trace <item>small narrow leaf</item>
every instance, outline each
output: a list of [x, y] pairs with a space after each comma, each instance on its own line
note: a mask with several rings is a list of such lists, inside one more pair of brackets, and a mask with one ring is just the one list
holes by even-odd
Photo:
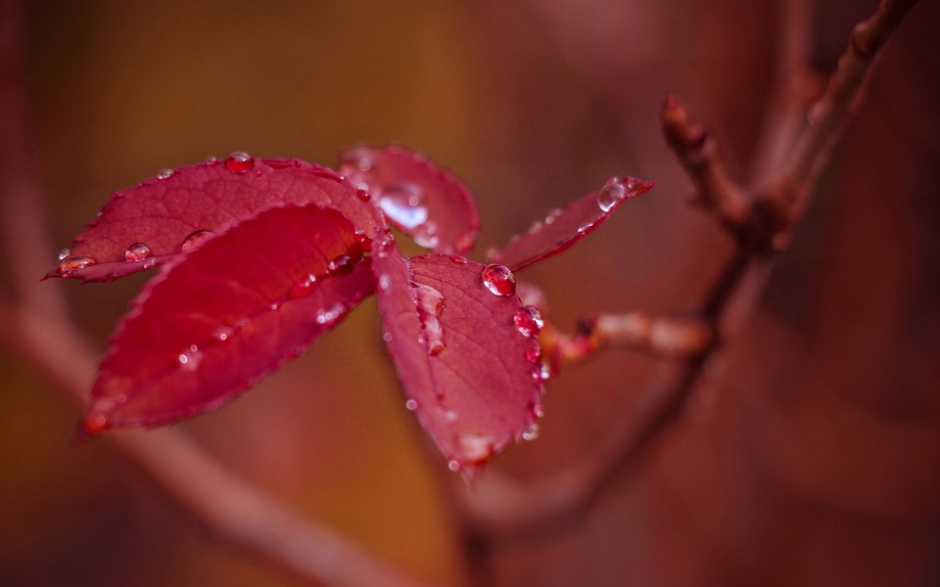
[[544, 220], [535, 222], [526, 234], [514, 236], [503, 250], [491, 255], [492, 260], [507, 266], [514, 271], [520, 270], [536, 262], [560, 253], [597, 228], [627, 199], [643, 194], [655, 184], [628, 177], [623, 179], [611, 178], [601, 189], [594, 191], [562, 208], [550, 212]]
[[476, 208], [470, 192], [458, 179], [425, 156], [398, 146], [375, 147], [361, 146], [341, 152], [339, 170], [356, 185], [366, 187], [392, 224], [413, 238], [419, 245], [435, 252], [466, 254], [474, 244], [479, 224]]
[[525, 307], [513, 292], [495, 293], [484, 284], [484, 266], [456, 256], [426, 255], [405, 261], [393, 246], [383, 254], [373, 255], [373, 267], [378, 285], [376, 290], [385, 330], [384, 336], [404, 387], [408, 408], [415, 410], [421, 424], [447, 458], [449, 469], [462, 472], [469, 481], [493, 455], [520, 438], [533, 439], [537, 433], [536, 415], [541, 414], [540, 398], [544, 383], [537, 334], [542, 322], [536, 310]]
[[371, 231], [385, 224], [384, 219], [365, 193], [357, 194], [357, 189], [331, 169], [293, 159], [259, 159], [238, 152], [223, 161], [213, 160], [202, 164], [165, 171], [135, 187], [114, 193], [111, 200], [60, 256], [60, 263], [45, 276], [79, 278], [88, 281], [107, 281], [168, 262], [185, 250], [198, 245], [207, 237], [224, 230], [233, 223], [275, 203], [312, 203], [338, 210], [360, 230]]
[[181, 255], [152, 280], [134, 302], [132, 311], [121, 322], [92, 390], [93, 402], [85, 418], [85, 433], [95, 433], [110, 427], [164, 424], [210, 410], [227, 401], [302, 350], [338, 323], [362, 298], [372, 293], [374, 279], [351, 223], [337, 211], [312, 205], [277, 205], [232, 226], [229, 230], [205, 240], [199, 247]]

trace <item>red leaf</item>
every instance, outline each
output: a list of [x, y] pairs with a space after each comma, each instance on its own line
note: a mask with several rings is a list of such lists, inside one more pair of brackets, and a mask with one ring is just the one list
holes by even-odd
[[368, 260], [364, 259], [352, 224], [337, 211], [316, 206], [278, 205], [238, 223], [167, 265], [136, 299], [130, 312], [123, 320], [111, 342], [111, 350], [102, 363], [92, 392], [93, 402], [86, 415], [85, 430], [90, 434], [115, 426], [163, 424], [210, 410], [229, 400], [289, 358], [293, 357], [330, 329], [364, 297], [372, 293], [374, 282]]
[[537, 433], [535, 417], [541, 413], [540, 399], [543, 383], [537, 332], [541, 322], [537, 314], [523, 306], [518, 296], [504, 288], [505, 295], [494, 293], [483, 281], [484, 266], [456, 256], [426, 255], [404, 261], [394, 246], [386, 246], [373, 255], [373, 268], [378, 284], [376, 290], [385, 330], [384, 336], [407, 397], [406, 406], [416, 411], [419, 421], [447, 458], [449, 467], [470, 480], [490, 457], [520, 438], [534, 438]]
[[225, 230], [229, 225], [274, 203], [313, 203], [338, 210], [360, 230], [371, 232], [385, 223], [376, 207], [362, 198], [369, 198], [364, 192], [358, 195], [356, 188], [330, 169], [293, 159], [257, 159], [244, 154], [234, 154], [223, 161], [214, 161], [164, 172], [157, 178], [145, 181], [137, 187], [115, 192], [111, 200], [64, 252], [60, 265], [49, 272], [46, 277], [71, 277], [91, 281], [107, 281], [169, 261], [178, 256], [182, 249], [200, 243], [202, 237]]
[[421, 246], [439, 253], [467, 253], [474, 244], [479, 224], [476, 208], [470, 193], [464, 185], [449, 172], [439, 167], [426, 156], [398, 146], [375, 147], [361, 146], [341, 152], [339, 171], [357, 185], [368, 189], [392, 224], [413, 238]]
[[560, 253], [597, 228], [627, 199], [643, 194], [653, 187], [654, 183], [646, 182], [629, 177], [622, 180], [611, 178], [603, 187], [560, 209], [552, 212], [542, 221], [537, 221], [529, 230], [527, 234], [514, 236], [503, 250], [491, 255], [493, 261], [508, 266], [515, 272], [536, 262]]

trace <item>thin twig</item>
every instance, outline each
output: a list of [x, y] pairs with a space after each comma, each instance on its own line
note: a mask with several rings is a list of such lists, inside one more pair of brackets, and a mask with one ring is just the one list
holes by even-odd
[[[176, 430], [116, 433], [102, 440], [115, 448], [179, 509], [187, 514], [220, 541], [283, 570], [305, 584], [351, 587], [362, 585], [401, 587], [423, 584], [381, 561], [324, 526], [309, 521], [270, 495], [230, 473]], [[0, 140], [0, 228], [16, 299], [0, 301], [0, 342], [54, 380], [65, 394], [78, 405], [85, 405], [96, 362], [95, 353], [70, 319], [58, 285], [38, 281], [53, 255], [44, 219], [39, 175], [30, 140], [20, 27], [21, 7], [17, 1], [1, 0], [0, 5]]]

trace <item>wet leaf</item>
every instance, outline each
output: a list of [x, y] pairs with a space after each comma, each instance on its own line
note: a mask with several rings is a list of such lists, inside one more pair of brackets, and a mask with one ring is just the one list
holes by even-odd
[[590, 193], [560, 209], [550, 212], [544, 219], [533, 224], [526, 234], [514, 236], [503, 250], [491, 255], [493, 261], [508, 266], [514, 271], [520, 270], [536, 262], [560, 253], [597, 228], [627, 199], [643, 194], [652, 188], [654, 184], [633, 178], [612, 178], [600, 189]]
[[140, 294], [110, 342], [110, 351], [102, 363], [92, 393], [93, 402], [86, 415], [85, 431], [92, 434], [111, 427], [168, 423], [212, 409], [229, 400], [288, 359], [296, 355], [333, 326], [364, 297], [372, 293], [373, 281], [368, 258], [364, 258], [353, 226], [340, 212], [311, 205], [287, 205], [271, 207], [215, 236], [209, 237], [198, 247], [176, 257]]
[[222, 161], [215, 160], [197, 165], [166, 171], [136, 187], [114, 193], [111, 200], [60, 256], [60, 264], [45, 276], [78, 278], [88, 281], [107, 281], [168, 262], [187, 249], [256, 211], [276, 203], [313, 203], [338, 210], [360, 230], [370, 233], [385, 223], [376, 207], [357, 196], [355, 187], [329, 168], [293, 159], [260, 159], [237, 153]]
[[419, 245], [435, 252], [466, 254], [474, 244], [479, 224], [476, 208], [470, 192], [453, 174], [437, 165], [426, 156], [398, 146], [375, 147], [361, 146], [344, 151], [341, 155], [339, 170], [355, 184], [367, 187], [392, 224], [413, 238]]
[[449, 467], [471, 479], [491, 457], [519, 438], [534, 438], [537, 432], [536, 415], [541, 413], [540, 401], [543, 379], [537, 336], [540, 320], [536, 311], [526, 308], [514, 293], [495, 293], [484, 284], [484, 265], [455, 256], [427, 255], [404, 260], [392, 245], [384, 253], [373, 257], [379, 304], [385, 330], [384, 336], [405, 391], [408, 407], [416, 411], [419, 421], [447, 458]]

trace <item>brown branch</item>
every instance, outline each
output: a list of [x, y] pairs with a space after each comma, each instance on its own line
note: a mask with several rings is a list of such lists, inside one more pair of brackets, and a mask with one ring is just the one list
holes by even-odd
[[[666, 362], [661, 375], [645, 393], [599, 451], [602, 456], [591, 461], [582, 460], [552, 478], [525, 488], [505, 479], [491, 477], [489, 485], [481, 483], [479, 493], [467, 495], [464, 502], [465, 526], [481, 538], [524, 539], [542, 535], [586, 514], [606, 488], [640, 462], [649, 449], [680, 416], [687, 399], [699, 383], [706, 366], [720, 347], [718, 341], [733, 331], [754, 304], [773, 265], [774, 257], [766, 254], [772, 245], [780, 245], [780, 236], [789, 234], [799, 219], [806, 200], [860, 98], [861, 91], [877, 52], [916, 0], [883, 0], [875, 16], [856, 27], [838, 70], [815, 109], [814, 123], [796, 147], [793, 166], [775, 170], [779, 175], [773, 183], [775, 189], [759, 193], [754, 206], [723, 168], [713, 136], [691, 120], [677, 99], [669, 98], [662, 112], [664, 134], [695, 185], [698, 202], [713, 212], [739, 243], [694, 314], [719, 338], [711, 341], [705, 352], [677, 364]], [[795, 31], [792, 41], [784, 44], [792, 54], [781, 67], [794, 69], [800, 60]], [[620, 319], [632, 325], [624, 330], [642, 331], [642, 319], [627, 316]], [[786, 141], [793, 131], [783, 129], [775, 140]], [[798, 27], [801, 17], [794, 8], [792, 24]], [[792, 126], [792, 121], [783, 121], [780, 128]], [[768, 147], [768, 154], [781, 149]]]
[[[219, 541], [282, 570], [306, 584], [344, 586], [371, 585], [401, 587], [425, 584], [401, 573], [322, 525], [310, 522], [272, 496], [232, 474], [175, 430], [110, 434], [103, 440], [122, 454], [174, 506], [180, 509]], [[0, 0], [0, 137], [0, 229], [16, 301], [0, 301], [0, 342], [54, 380], [62, 391], [76, 404], [85, 405], [96, 362], [95, 353], [70, 320], [58, 284], [38, 281], [53, 256], [43, 212], [39, 174], [30, 139], [20, 28], [21, 11], [18, 1]]]
[[660, 118], [664, 136], [692, 181], [695, 188], [695, 203], [714, 213], [722, 224], [733, 234], [742, 236], [748, 227], [747, 223], [750, 216], [750, 206], [742, 190], [730, 177], [721, 158], [716, 139], [712, 133], [690, 119], [688, 112], [677, 96], [668, 96], [661, 109]]
[[812, 101], [818, 98], [822, 91], [822, 80], [810, 69], [812, 21], [812, 0], [777, 0], [777, 10], [782, 26], [779, 42], [779, 53], [770, 98], [763, 128], [751, 166], [753, 171], [750, 176], [752, 185], [764, 185], [780, 172], [805, 124], [806, 112]]
[[786, 169], [771, 186], [758, 196], [758, 207], [767, 224], [773, 228], [776, 249], [781, 250], [786, 247], [796, 223], [803, 213], [810, 195], [818, 180], [820, 174], [829, 164], [833, 150], [841, 138], [848, 123], [855, 114], [864, 95], [865, 84], [871, 77], [870, 73], [885, 43], [917, 0], [882, 0], [875, 14], [869, 19], [857, 25], [850, 36], [848, 46], [840, 58], [836, 72], [830, 79], [824, 94], [810, 110], [808, 127], [793, 150]]

